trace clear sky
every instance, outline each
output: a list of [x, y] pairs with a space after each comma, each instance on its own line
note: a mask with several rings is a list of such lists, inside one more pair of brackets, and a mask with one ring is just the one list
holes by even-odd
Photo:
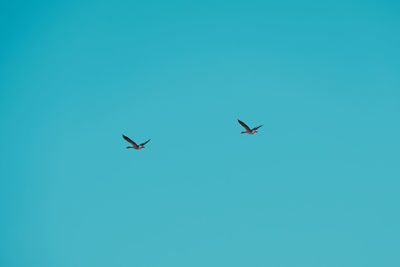
[[[250, 267], [355, 267], [400, 267], [400, 164], [400, 2], [395, 1], [83, 1], [2, 1], [0, 9], [0, 146], [0, 266], [7, 267]], [[127, 150], [121, 133], [139, 142], [152, 138], [145, 150]], [[252, 126], [265, 124], [255, 136], [241, 135], [237, 118]]]

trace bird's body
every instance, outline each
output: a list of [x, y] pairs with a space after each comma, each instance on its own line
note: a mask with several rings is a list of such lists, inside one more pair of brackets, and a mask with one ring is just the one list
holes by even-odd
[[125, 140], [131, 144], [132, 144], [132, 146], [128, 146], [126, 147], [127, 149], [132, 148], [138, 150], [145, 148], [145, 145], [152, 139], [150, 139], [145, 142], [138, 145], [128, 137], [124, 135], [122, 135]]
[[252, 135], [258, 132], [257, 129], [258, 129], [264, 125], [261, 125], [253, 128], [252, 129], [245, 124], [245, 123], [240, 120], [237, 121], [246, 129], [246, 131], [242, 131], [241, 134], [245, 134], [244, 133]]

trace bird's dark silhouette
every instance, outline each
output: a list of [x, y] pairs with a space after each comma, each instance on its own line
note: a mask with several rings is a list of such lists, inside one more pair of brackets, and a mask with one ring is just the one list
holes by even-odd
[[133, 145], [131, 146], [126, 147], [127, 149], [132, 148], [139, 150], [145, 148], [145, 145], [152, 139], [150, 139], [145, 142], [138, 145], [128, 137], [124, 135], [122, 135], [125, 140], [131, 144]]
[[247, 131], [242, 131], [241, 134], [247, 133], [248, 134], [254, 134], [258, 132], [257, 129], [258, 129], [264, 125], [261, 125], [253, 128], [252, 129], [243, 122], [242, 121], [238, 119], [238, 121], [246, 130]]

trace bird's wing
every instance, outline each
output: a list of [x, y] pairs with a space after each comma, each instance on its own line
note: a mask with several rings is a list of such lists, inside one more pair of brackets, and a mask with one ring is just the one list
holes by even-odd
[[252, 131], [251, 130], [245, 123], [240, 120], [237, 121], [248, 131]]
[[148, 143], [151, 139], [150, 139], [145, 142], [139, 145], [142, 146], [143, 146]]
[[139, 146], [133, 141], [131, 139], [124, 135], [122, 135], [124, 139], [130, 143], [136, 148]]
[[260, 125], [260, 126], [255, 127], [251, 130], [256, 130], [263, 126], [264, 125]]

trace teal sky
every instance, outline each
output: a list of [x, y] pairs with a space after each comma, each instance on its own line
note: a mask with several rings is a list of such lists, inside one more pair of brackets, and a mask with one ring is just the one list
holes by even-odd
[[[0, 152], [0, 266], [9, 267], [269, 267], [400, 267], [400, 179], [400, 2], [394, 1], [73, 1], [9, 1], [0, 4]], [[139, 142], [152, 138], [146, 149], [139, 151], [127, 150], [121, 133]], [[251, 125], [265, 124], [256, 136], [241, 135], [237, 118]]]

